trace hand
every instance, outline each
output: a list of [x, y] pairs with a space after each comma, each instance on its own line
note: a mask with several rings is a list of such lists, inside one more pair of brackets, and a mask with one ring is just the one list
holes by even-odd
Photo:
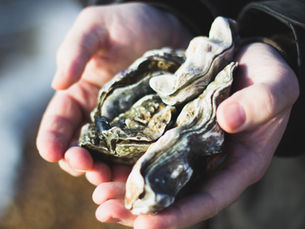
[[[260, 180], [270, 164], [274, 153], [287, 124], [290, 111], [298, 96], [298, 84], [295, 74], [278, 53], [270, 46], [260, 43], [256, 43], [245, 46], [237, 55], [240, 65], [240, 69], [235, 79], [234, 94], [220, 104], [217, 111], [217, 119], [221, 127], [230, 134], [227, 139], [226, 150], [229, 156], [223, 167], [219, 170], [200, 188], [198, 192], [182, 199], [167, 209], [156, 215], [145, 215], [135, 216], [124, 208], [123, 201], [125, 184], [124, 182], [130, 170], [126, 169], [126, 174], [119, 177], [117, 175], [105, 177], [101, 172], [99, 177], [103, 177], [104, 182], [97, 187], [93, 195], [93, 201], [99, 205], [95, 215], [101, 222], [116, 222], [137, 228], [184, 228], [214, 216], [220, 211], [235, 201], [247, 187]], [[110, 174], [117, 174], [123, 168], [112, 168], [112, 171], [108, 166]]]
[[[90, 170], [89, 177], [96, 171], [107, 173], [107, 167], [100, 164], [94, 165], [90, 154], [82, 148], [73, 146], [81, 125], [88, 120], [90, 111], [95, 107], [99, 88], [116, 73], [124, 69], [147, 50], [167, 46], [178, 48], [185, 48], [191, 37], [175, 17], [148, 5], [137, 3], [124, 4], [89, 8], [82, 11], [60, 47], [57, 60], [57, 72], [53, 81], [53, 88], [58, 90], [50, 102], [41, 123], [37, 138], [37, 147], [41, 156], [46, 160], [52, 162], [58, 162], [63, 169], [73, 175], [80, 175]], [[94, 179], [88, 179], [94, 183], [103, 181], [97, 173]]]

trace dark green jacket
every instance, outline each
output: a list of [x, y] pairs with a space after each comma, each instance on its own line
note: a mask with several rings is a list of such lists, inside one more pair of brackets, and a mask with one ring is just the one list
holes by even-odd
[[[216, 16], [221, 16], [230, 17], [238, 21], [240, 30], [241, 37], [249, 37], [258, 36], [270, 38], [276, 42], [285, 52], [284, 56], [289, 64], [295, 71], [298, 77], [300, 86], [300, 96], [293, 108], [288, 125], [282, 140], [277, 150], [277, 155], [286, 156], [291, 156], [305, 153], [302, 143], [305, 139], [301, 131], [305, 130], [305, 64], [305, 0], [279, 0], [261, 1], [239, 0], [158, 0], [153, 1], [143, 0], [141, 2], [145, 2], [154, 6], [173, 13], [185, 24], [194, 35], [206, 35], [211, 23]], [[102, 4], [127, 2], [130, 0], [102, 0], [96, 1], [94, 0], [90, 3], [97, 4]]]

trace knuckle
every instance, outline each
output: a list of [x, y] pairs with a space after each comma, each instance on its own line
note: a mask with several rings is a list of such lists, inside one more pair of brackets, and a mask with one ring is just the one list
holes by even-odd
[[76, 22], [84, 22], [82, 21], [90, 22], [94, 22], [94, 20], [98, 14], [97, 13], [97, 7], [95, 6], [89, 6], [87, 7], [82, 10], [77, 18]]
[[289, 89], [290, 87], [289, 93], [291, 93], [292, 101], [293, 103], [296, 102], [296, 101], [299, 97], [300, 96], [300, 92], [299, 83], [297, 78], [293, 71], [291, 69], [291, 73], [289, 74], [291, 77], [290, 81], [290, 85]]
[[297, 77], [295, 73], [291, 67], [286, 63], [281, 63], [279, 68], [280, 70], [280, 74], [282, 77], [280, 82], [281, 82], [280, 88], [281, 87], [282, 94], [285, 94], [287, 99], [286, 106], [291, 106], [295, 103], [298, 98], [300, 93], [299, 84]]
[[61, 63], [61, 62], [63, 59], [63, 45], [61, 45], [58, 49], [56, 53], [56, 58], [57, 64]]
[[250, 185], [252, 185], [260, 181], [262, 178], [264, 174], [263, 173], [259, 173], [255, 175], [252, 179]]
[[92, 15], [90, 14], [94, 11], [94, 7], [92, 6], [88, 6], [83, 9], [81, 11], [79, 15], [79, 18], [87, 17], [88, 15]]
[[280, 80], [281, 83], [280, 88], [281, 86], [282, 94], [286, 95], [288, 100], [287, 103], [288, 106], [292, 106], [294, 102], [298, 99], [300, 93], [299, 84], [297, 77], [295, 73], [290, 66], [286, 63], [281, 63], [279, 69], [280, 69], [281, 81]]
[[274, 95], [272, 90], [269, 85], [263, 84], [261, 84], [260, 83], [258, 92], [262, 99], [262, 105], [261, 109], [263, 109], [267, 115], [268, 116], [269, 116], [273, 115], [276, 111], [276, 103]]

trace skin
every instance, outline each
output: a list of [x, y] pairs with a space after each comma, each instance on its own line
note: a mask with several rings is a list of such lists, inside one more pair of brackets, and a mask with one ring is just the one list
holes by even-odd
[[96, 218], [102, 222], [116, 222], [136, 228], [184, 228], [214, 216], [237, 199], [247, 187], [260, 180], [270, 165], [274, 153], [288, 122], [290, 111], [298, 96], [299, 91], [298, 84], [295, 74], [279, 54], [270, 46], [260, 43], [249, 44], [241, 49], [236, 58], [239, 62], [240, 66], [235, 78], [232, 95], [220, 104], [217, 110], [217, 120], [219, 124], [229, 134], [225, 149], [230, 156], [221, 169], [215, 172], [211, 178], [195, 193], [182, 199], [169, 208], [156, 215], [145, 215], [135, 216], [125, 209], [123, 202], [125, 190], [125, 182], [130, 171], [129, 167], [118, 165], [110, 167], [102, 162], [94, 163], [89, 153], [85, 150], [73, 144], [77, 136], [79, 128], [88, 118], [89, 113], [96, 104], [98, 89], [117, 72], [125, 68], [146, 50], [169, 45], [175, 47], [185, 48], [191, 37], [189, 33], [179, 23], [177, 19], [171, 15], [142, 4], [134, 3], [107, 7], [97, 7], [85, 9], [77, 19], [60, 48], [58, 54], [58, 70], [54, 78], [53, 87], [57, 91], [44, 114], [37, 138], [37, 148], [44, 159], [51, 162], [58, 162], [61, 168], [75, 176], [85, 174], [89, 182], [98, 186], [93, 194], [93, 201], [99, 205], [96, 212]]

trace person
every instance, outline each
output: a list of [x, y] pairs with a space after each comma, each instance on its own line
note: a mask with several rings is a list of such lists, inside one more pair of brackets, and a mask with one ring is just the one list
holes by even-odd
[[[290, 156], [302, 153], [298, 137], [291, 136], [304, 126], [304, 121], [300, 121], [304, 111], [301, 106], [304, 97], [299, 89], [303, 82], [302, 75], [304, 71], [304, 28], [305, 18], [302, 13], [305, 9], [304, 1], [281, 1], [195, 1], [191, 4], [186, 1], [165, 1], [125, 3], [97, 6], [87, 7], [81, 12], [59, 49], [57, 59], [57, 70], [52, 85], [56, 91], [43, 116], [37, 138], [37, 147], [41, 156], [47, 161], [58, 162], [62, 169], [75, 176], [85, 174], [88, 181], [98, 186], [93, 194], [93, 199], [99, 206], [96, 212], [96, 218], [102, 222], [116, 222], [137, 228], [184, 228], [213, 217], [236, 200], [251, 185], [260, 180], [270, 165], [274, 154]], [[217, 122], [229, 134], [225, 150], [231, 155], [221, 169], [217, 171], [205, 185], [199, 188], [197, 192], [178, 201], [172, 206], [156, 215], [133, 215], [125, 209], [123, 201], [125, 181], [130, 171], [129, 167], [121, 165], [108, 165], [102, 162], [94, 162], [88, 151], [75, 145], [79, 129], [84, 122], [88, 121], [90, 111], [95, 107], [98, 90], [116, 73], [124, 69], [147, 50], [167, 46], [175, 48], [185, 48], [193, 36], [205, 33], [212, 19], [218, 15], [231, 17], [238, 20], [241, 37], [249, 39], [236, 55], [240, 67], [235, 79], [232, 95], [220, 104], [217, 110]]]

